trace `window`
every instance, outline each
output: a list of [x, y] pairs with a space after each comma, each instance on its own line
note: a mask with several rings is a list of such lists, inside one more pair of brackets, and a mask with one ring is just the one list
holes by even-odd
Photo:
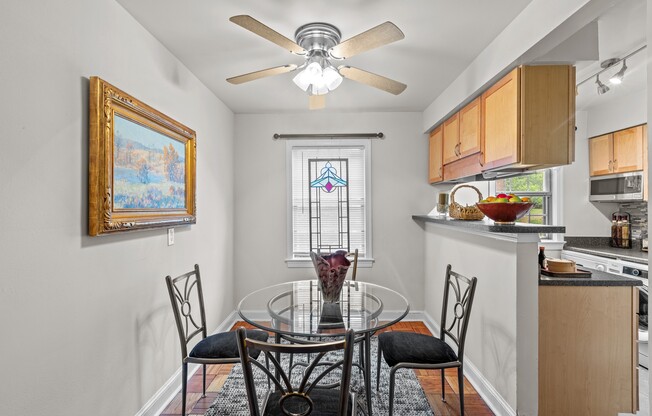
[[288, 265], [293, 266], [310, 266], [310, 251], [331, 252], [338, 249], [343, 249], [348, 251], [359, 250], [359, 259], [371, 259], [370, 228], [370, 208], [368, 202], [370, 198], [369, 163], [370, 151], [369, 140], [307, 140], [303, 141], [291, 140], [287, 142], [289, 191], [288, 218]]
[[534, 205], [528, 214], [518, 221], [520, 222], [538, 224], [552, 224], [552, 202], [551, 173], [550, 169], [525, 174], [521, 176], [502, 179], [494, 181], [495, 193], [511, 193], [520, 197], [529, 197]]

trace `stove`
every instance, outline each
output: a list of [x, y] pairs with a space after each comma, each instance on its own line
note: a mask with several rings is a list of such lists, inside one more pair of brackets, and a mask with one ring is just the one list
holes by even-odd
[[637, 279], [643, 283], [643, 286], [638, 286], [639, 292], [639, 329], [638, 333], [639, 355], [639, 365], [647, 369], [649, 360], [648, 343], [648, 265], [617, 259], [613, 259], [590, 254], [576, 252], [572, 251], [562, 250], [562, 258], [574, 261], [577, 265], [587, 269], [601, 271]]

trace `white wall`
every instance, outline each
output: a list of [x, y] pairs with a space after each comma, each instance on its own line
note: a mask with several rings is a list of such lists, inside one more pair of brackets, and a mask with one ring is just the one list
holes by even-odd
[[647, 89], [644, 85], [640, 90], [607, 102], [605, 104], [591, 107], [587, 109], [587, 137], [593, 137], [637, 125], [642, 124], [647, 122]]
[[589, 161], [588, 138], [647, 122], [647, 92], [645, 88], [631, 94], [608, 101], [604, 104], [590, 107], [585, 111], [577, 111], [576, 116], [576, 159], [573, 164], [562, 167], [564, 225], [566, 226], [566, 235], [573, 236], [599, 236], [606, 237], [610, 236], [611, 213], [618, 210], [618, 205], [613, 203], [601, 203], [589, 202]]
[[589, 165], [587, 123], [588, 115], [586, 111], [577, 111], [576, 116], [575, 153], [575, 163], [560, 168], [562, 176], [562, 203], [563, 223], [566, 227], [566, 236], [599, 236], [606, 237], [610, 236], [611, 213], [617, 210], [617, 204], [589, 202]]
[[373, 268], [358, 269], [358, 279], [392, 288], [406, 295], [414, 310], [423, 310], [423, 231], [410, 215], [427, 213], [435, 206], [435, 192], [427, 182], [428, 140], [420, 131], [421, 113], [341, 113], [315, 112], [302, 114], [236, 115], [236, 158], [235, 245], [236, 297], [240, 298], [254, 290], [276, 283], [314, 277], [314, 269], [310, 268], [288, 269], [285, 262], [286, 254], [286, 144], [283, 140], [272, 141], [273, 133], [358, 133], [383, 132], [386, 136], [385, 140], [372, 139], [371, 163], [372, 181], [373, 254], [376, 261]]
[[[113, 0], [73, 0], [31, 2], [4, 0], [0, 14], [0, 120], [3, 148], [0, 154], [0, 260], [2, 280], [0, 292], [0, 327], [3, 331], [0, 351], [3, 358], [3, 376], [0, 382], [0, 415], [133, 415], [180, 366], [179, 348], [163, 276], [189, 271], [195, 262], [202, 266], [209, 327], [214, 328], [233, 308], [233, 114], [156, 40]], [[97, 75], [197, 131], [197, 225], [177, 229], [175, 246], [167, 247], [165, 230], [90, 238], [87, 233], [88, 76]]]

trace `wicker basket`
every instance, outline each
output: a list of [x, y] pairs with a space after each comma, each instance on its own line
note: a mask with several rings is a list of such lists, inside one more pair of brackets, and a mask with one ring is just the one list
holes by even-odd
[[449, 214], [451, 218], [463, 220], [481, 220], [484, 218], [484, 214], [475, 206], [469, 206], [467, 205], [463, 207], [455, 201], [455, 194], [459, 189], [464, 188], [470, 188], [476, 191], [478, 195], [480, 202], [483, 198], [481, 193], [476, 187], [469, 185], [461, 185], [455, 188], [451, 194], [451, 203], [449, 209]]

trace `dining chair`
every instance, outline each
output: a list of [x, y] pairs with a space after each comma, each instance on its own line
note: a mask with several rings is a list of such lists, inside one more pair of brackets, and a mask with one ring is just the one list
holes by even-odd
[[[467, 278], [451, 270], [450, 263], [446, 269], [445, 282], [439, 338], [433, 336], [415, 333], [403, 332], [385, 332], [378, 335], [377, 391], [379, 386], [381, 354], [390, 368], [389, 411], [389, 415], [393, 415], [393, 407], [395, 376], [396, 371], [403, 368], [420, 369], [441, 369], [442, 389], [442, 401], [445, 401], [445, 390], [444, 369], [449, 368], [458, 368], [458, 374], [460, 410], [464, 415], [464, 384], [463, 365], [465, 340], [477, 282], [477, 277]], [[456, 353], [446, 341], [447, 335], [457, 347]], [[449, 311], [452, 311], [453, 318], [448, 322]], [[454, 297], [449, 296], [452, 287]]]
[[355, 250], [346, 254], [346, 257], [350, 259], [351, 261], [351, 267], [352, 271], [351, 276], [351, 280], [354, 281], [356, 280], [358, 261], [358, 255], [359, 251], [360, 250], [356, 249]]
[[[195, 265], [193, 270], [175, 278], [166, 275], [166, 283], [174, 315], [181, 347], [182, 365], [182, 415], [185, 416], [186, 411], [187, 376], [189, 363], [202, 364], [203, 376], [203, 393], [201, 397], [205, 397], [206, 389], [206, 364], [224, 364], [240, 362], [238, 345], [235, 332], [224, 332], [207, 336], [207, 332], [204, 303], [199, 267]], [[247, 337], [261, 341], [268, 341], [268, 332], [258, 330], [247, 330]], [[201, 335], [201, 340], [188, 352], [188, 346], [191, 340], [197, 335]], [[261, 351], [252, 350], [251, 354], [257, 357]], [[199, 305], [198, 309], [192, 307]]]
[[[292, 415], [335, 416], [356, 414], [352, 411], [356, 403], [355, 394], [349, 391], [351, 378], [354, 337], [354, 331], [349, 328], [343, 339], [331, 342], [304, 344], [284, 344], [270, 343], [249, 337], [244, 328], [238, 328], [237, 333], [238, 344], [250, 414], [253, 416]], [[294, 378], [283, 369], [282, 355], [311, 354], [317, 357], [309, 363], [302, 375]], [[253, 367], [257, 367], [275, 387], [269, 389], [260, 408], [258, 401], [257, 388], [254, 378]], [[312, 375], [326, 354], [335, 351], [343, 351], [342, 357], [331, 363], [320, 373]], [[341, 369], [338, 388], [325, 388], [319, 384], [336, 369]], [[276, 375], [256, 358], [252, 351], [261, 351], [275, 371]]]

